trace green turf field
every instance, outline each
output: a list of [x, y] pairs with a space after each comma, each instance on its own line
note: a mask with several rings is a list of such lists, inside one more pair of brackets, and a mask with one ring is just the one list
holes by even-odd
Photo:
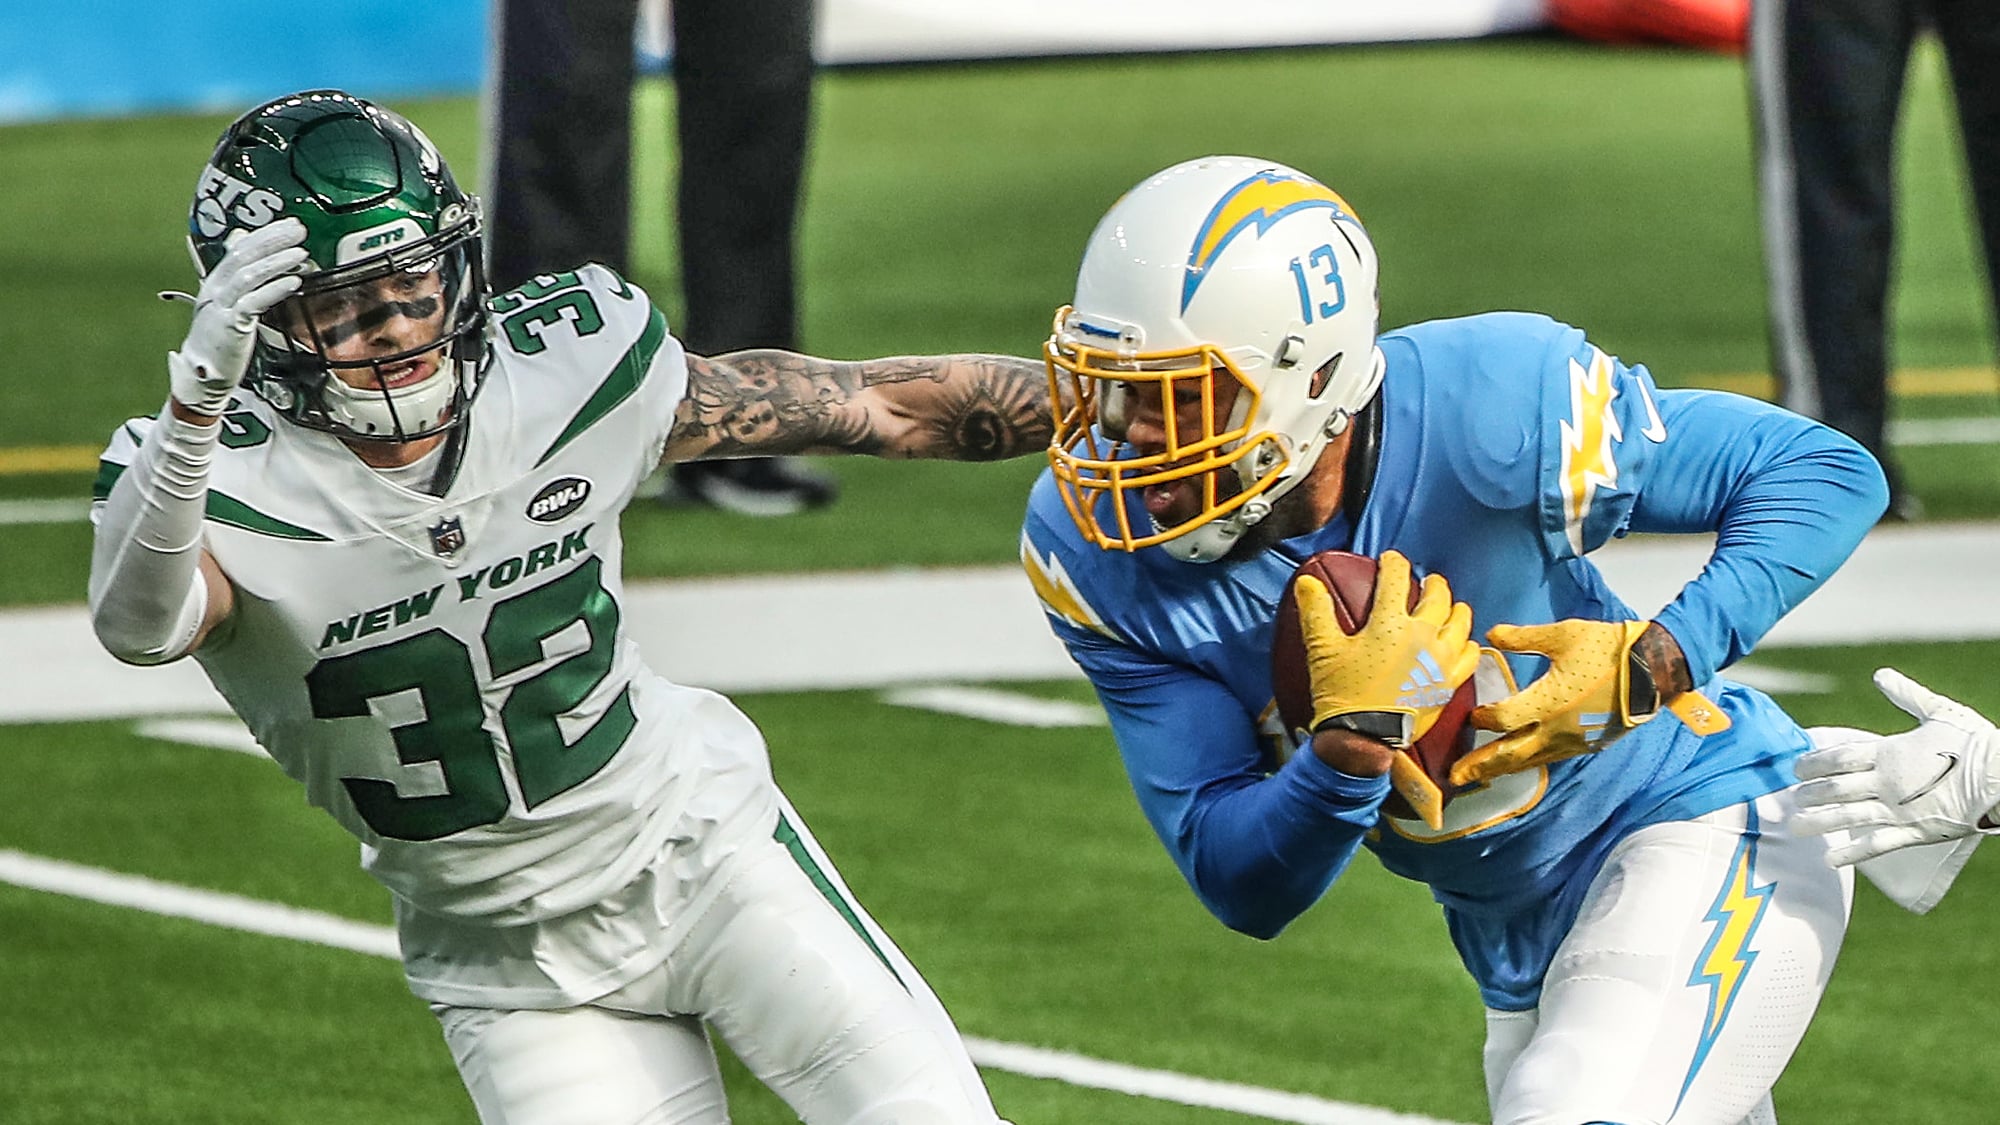
[[[1427, 894], [1362, 860], [1327, 900], [1272, 944], [1228, 934], [1200, 910], [1141, 823], [1102, 730], [1030, 731], [886, 706], [867, 693], [748, 696], [743, 702], [771, 739], [775, 770], [857, 892], [922, 967], [967, 1033], [1143, 1066], [1471, 1122], [1481, 1114], [1478, 999], [1452, 957]], [[434, 1028], [388, 961], [0, 886], [0, 995], [1, 1120], [26, 1123], [471, 1121]], [[0, 831], [0, 847], [387, 923], [385, 896], [353, 867], [353, 845], [265, 761], [143, 738], [120, 722], [12, 728], [0, 746], [14, 801]], [[1990, 922], [2000, 907], [2000, 869], [1979, 859], [1936, 913], [1915, 919], [1863, 888], [1843, 966], [1777, 1100], [1790, 1122], [1985, 1121], [1994, 1048], [1986, 983], [2000, 970]], [[1830, 649], [1777, 653], [1765, 662], [1835, 675], [1839, 692], [1789, 700], [1808, 721], [1888, 722], [1884, 704], [1861, 699], [1867, 663], [1885, 656], [1991, 710], [2000, 698], [1967, 663], [1991, 658], [1990, 646], [1930, 646], [1886, 653]], [[1001, 1110], [1023, 1123], [1220, 1122], [1245, 1118], [989, 1071]], [[788, 1120], [781, 1106], [737, 1075], [737, 1121], [753, 1125]], [[1081, 698], [1077, 684], [1039, 690]]]
[[[1679, 384], [1763, 370], [1762, 289], [1740, 62], [1690, 54], [1519, 42], [833, 72], [825, 77], [804, 227], [806, 344], [833, 356], [967, 349], [1033, 352], [1096, 215], [1142, 174], [1199, 152], [1237, 150], [1288, 160], [1331, 181], [1363, 214], [1383, 254], [1386, 323], [1517, 306], [1584, 324], [1599, 343]], [[751, 696], [742, 702], [769, 734], [777, 774], [859, 894], [917, 961], [970, 1035], [1465, 1122], [1481, 1118], [1480, 1012], [1426, 893], [1361, 861], [1330, 897], [1273, 944], [1230, 935], [1200, 910], [1143, 824], [1102, 729], [1030, 730], [895, 708], [866, 693]], [[0, 885], [0, 1123], [470, 1122], [436, 1028], [387, 961]], [[155, 408], [186, 314], [151, 295], [190, 282], [180, 238], [188, 191], [223, 117], [169, 117], [0, 128], [0, 402], [0, 471], [31, 464], [26, 448], [86, 464], [119, 420]], [[129, 721], [0, 727], [0, 847], [385, 923], [385, 895], [354, 868], [354, 846], [266, 761], [139, 736]], [[1933, 916], [1913, 919], [1864, 888], [1844, 965], [1777, 1099], [1788, 1123], [1991, 1121], [2000, 862], [1984, 858]], [[973, 467], [839, 463], [846, 492], [834, 510], [776, 522], [638, 508], [624, 522], [635, 576], [1003, 562], [1013, 556], [1031, 463]], [[1899, 362], [1921, 369], [1991, 366], [1992, 346], [1934, 54], [1912, 74], [1896, 343]], [[1833, 677], [1834, 692], [1785, 699], [1803, 722], [1899, 725], [1866, 683], [1869, 668], [1891, 662], [1994, 713], [2000, 646], [1977, 644], [1763, 652], [1763, 663]], [[987, 1074], [1001, 1110], [1021, 1125], [1217, 1123], [1247, 1118], [995, 1071]], [[89, 547], [83, 524], [0, 524], [0, 606], [80, 601]], [[2000, 452], [1988, 444], [1906, 449], [1910, 477], [1937, 517], [2000, 516]], [[666, 94], [653, 87], [644, 100], [638, 276], [672, 312]], [[477, 184], [476, 106], [464, 99], [405, 106]], [[89, 468], [0, 472], [0, 501], [83, 495]], [[1992, 392], [1903, 398], [1898, 415], [1918, 419], [2000, 415]], [[770, 1097], [732, 1071], [737, 1121], [756, 1125], [790, 1119]], [[1080, 700], [1077, 683], [1033, 689]]]
[[[1528, 38], [1500, 42], [830, 72], [823, 81], [802, 226], [804, 339], [809, 348], [835, 357], [957, 349], [1033, 354], [1070, 287], [1085, 236], [1112, 199], [1148, 172], [1201, 152], [1240, 151], [1286, 160], [1326, 178], [1362, 213], [1382, 254], [1384, 324], [1508, 307], [1538, 310], [1586, 327], [1602, 347], [1649, 366], [1666, 385], [1765, 370], [1763, 296], [1743, 74], [1738, 60], [1683, 52], [1617, 51]], [[0, 211], [10, 222], [0, 253], [0, 374], [0, 470], [24, 448], [67, 451], [71, 472], [0, 474], [0, 499], [82, 494], [93, 458], [118, 422], [159, 402], [163, 351], [179, 342], [186, 314], [151, 294], [191, 283], [181, 235], [194, 176], [226, 117], [202, 116], [0, 127]], [[790, 569], [808, 541], [811, 565], [834, 567], [1005, 560], [1029, 467], [976, 468], [837, 464], [848, 489], [839, 511], [773, 527], [710, 516], [633, 517], [634, 574]], [[1936, 53], [1923, 52], [1911, 74], [1895, 316], [1897, 362], [1917, 369], [1992, 367], [1992, 334], [1967, 224], [1960, 163]], [[638, 116], [637, 276], [672, 314], [679, 307], [669, 221], [671, 108], [664, 86], [652, 86]], [[1907, 453], [1912, 484], [1941, 518], [2000, 515], [1994, 447], [1920, 446]], [[11, 527], [7, 554], [43, 564], [0, 568], [0, 603], [75, 599], [85, 536], [81, 528]], [[436, 139], [468, 184], [478, 184], [477, 105], [465, 99], [403, 105]], [[1974, 375], [1972, 395], [1902, 400], [1899, 411], [1959, 416], [2000, 414], [1991, 381]]]

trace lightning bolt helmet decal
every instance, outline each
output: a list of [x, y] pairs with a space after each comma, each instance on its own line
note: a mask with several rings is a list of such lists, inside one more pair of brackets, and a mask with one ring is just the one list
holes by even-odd
[[1235, 185], [1218, 201], [1198, 229], [1188, 256], [1179, 309], [1185, 312], [1210, 268], [1234, 238], [1252, 228], [1260, 236], [1281, 218], [1309, 208], [1330, 208], [1338, 219], [1359, 223], [1353, 212], [1339, 195], [1324, 185], [1304, 177], [1274, 170], [1259, 171]]

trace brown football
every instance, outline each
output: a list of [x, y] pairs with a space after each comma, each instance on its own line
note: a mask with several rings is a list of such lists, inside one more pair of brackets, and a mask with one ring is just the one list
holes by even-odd
[[[1280, 717], [1296, 739], [1310, 728], [1313, 707], [1302, 634], [1298, 621], [1294, 584], [1300, 575], [1311, 574], [1323, 582], [1331, 594], [1338, 623], [1345, 632], [1352, 634], [1367, 621], [1375, 593], [1376, 564], [1373, 558], [1342, 551], [1326, 551], [1311, 556], [1299, 566], [1287, 584], [1278, 607], [1272, 643], [1272, 682]], [[1473, 748], [1474, 730], [1467, 720], [1478, 699], [1475, 679], [1469, 678], [1454, 694], [1436, 721], [1411, 750], [1411, 756], [1443, 793], [1447, 804], [1454, 793], [1449, 776], [1451, 764]], [[1392, 793], [1384, 805], [1389, 814], [1402, 819], [1420, 819], [1402, 796]], [[1419, 577], [1413, 574], [1408, 605], [1414, 610], [1420, 594]]]

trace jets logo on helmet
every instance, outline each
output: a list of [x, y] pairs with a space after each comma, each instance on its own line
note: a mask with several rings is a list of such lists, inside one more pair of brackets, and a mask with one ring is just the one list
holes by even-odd
[[219, 263], [232, 232], [293, 216], [305, 226], [308, 258], [298, 293], [262, 316], [247, 386], [294, 423], [359, 439], [403, 441], [443, 431], [460, 420], [484, 373], [485, 285], [481, 269], [477, 202], [460, 190], [431, 140], [402, 116], [338, 90], [315, 90], [282, 97], [246, 113], [225, 131], [198, 184], [189, 219], [189, 246], [204, 273]]
[[284, 199], [274, 192], [257, 188], [210, 164], [205, 167], [197, 185], [192, 223], [197, 233], [209, 239], [221, 238], [231, 228], [253, 229], [267, 225], [282, 215]]
[[[1049, 455], [1058, 490], [1085, 540], [1113, 549], [1136, 550], [1155, 545], [1187, 562], [1221, 559], [1311, 471], [1325, 447], [1372, 398], [1382, 377], [1382, 359], [1376, 347], [1376, 253], [1354, 212], [1336, 192], [1294, 168], [1252, 158], [1219, 156], [1184, 162], [1154, 175], [1123, 196], [1101, 220], [1086, 247], [1072, 303], [1059, 311], [1044, 354], [1057, 389], [1067, 380], [1075, 408], [1060, 418]], [[1130, 438], [1139, 417], [1162, 420], [1143, 443]]]

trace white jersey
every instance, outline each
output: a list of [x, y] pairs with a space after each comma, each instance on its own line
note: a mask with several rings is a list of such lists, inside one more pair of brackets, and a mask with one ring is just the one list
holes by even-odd
[[[236, 588], [235, 615], [196, 654], [211, 679], [269, 754], [363, 844], [362, 865], [395, 894], [407, 968], [418, 994], [454, 1003], [573, 1004], [643, 971], [650, 947], [675, 918], [631, 919], [631, 914], [687, 909], [687, 898], [650, 885], [692, 823], [768, 832], [777, 815], [762, 744], [750, 722], [718, 695], [670, 684], [646, 667], [623, 625], [619, 513], [658, 461], [687, 382], [685, 354], [647, 297], [595, 265], [496, 298], [488, 336], [493, 358], [470, 412], [459, 467], [440, 497], [411, 489], [364, 465], [335, 437], [289, 424], [249, 393], [232, 402], [211, 474], [204, 543]], [[149, 421], [135, 420], [112, 440], [100, 493], [131, 458]], [[563, 953], [550, 948], [551, 921], [595, 905], [615, 922], [569, 924]]]

